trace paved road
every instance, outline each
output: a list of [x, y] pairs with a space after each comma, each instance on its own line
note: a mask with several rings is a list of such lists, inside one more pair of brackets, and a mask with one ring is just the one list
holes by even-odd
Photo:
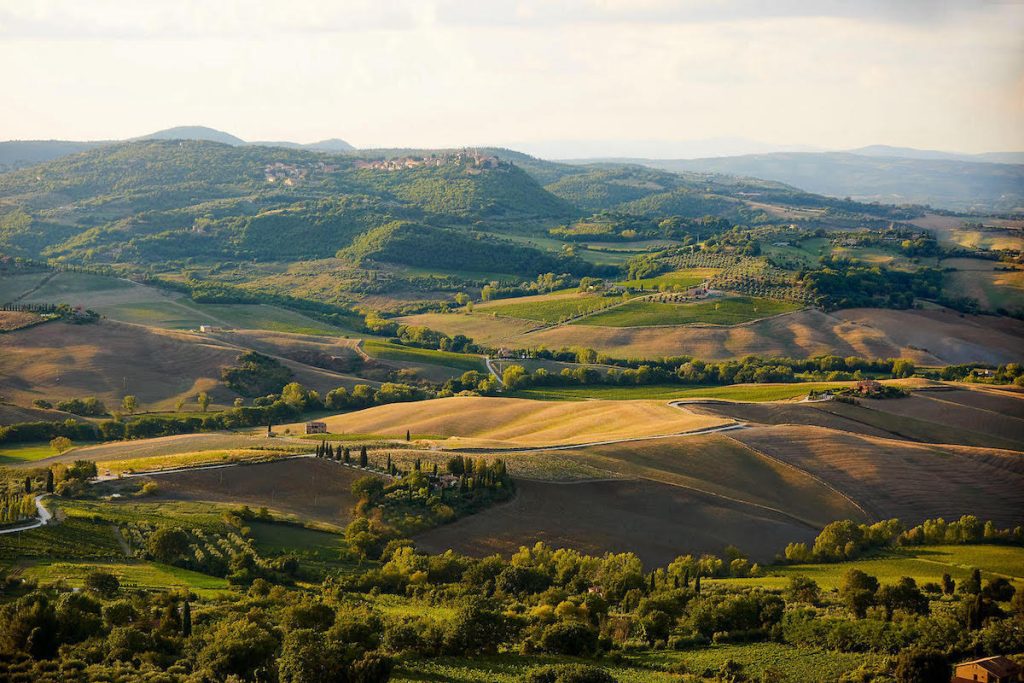
[[5, 534], [15, 533], [41, 527], [49, 523], [52, 518], [51, 514], [42, 503], [42, 499], [50, 494], [42, 494], [35, 497], [34, 501], [37, 509], [38, 517], [33, 521], [25, 525], [12, 528], [0, 529], [0, 535]]

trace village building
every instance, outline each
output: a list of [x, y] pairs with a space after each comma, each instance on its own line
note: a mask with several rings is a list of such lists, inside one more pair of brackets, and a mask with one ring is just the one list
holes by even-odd
[[305, 424], [305, 434], [327, 434], [327, 423], [320, 421], [310, 421]]
[[1022, 667], [1004, 656], [993, 656], [962, 663], [955, 666], [954, 673], [951, 683], [1022, 683]]
[[858, 381], [855, 388], [857, 392], [863, 395], [869, 395], [878, 393], [883, 390], [883, 386], [879, 381], [869, 379]]

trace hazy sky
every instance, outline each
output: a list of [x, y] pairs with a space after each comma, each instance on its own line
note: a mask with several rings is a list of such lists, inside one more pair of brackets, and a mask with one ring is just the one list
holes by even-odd
[[559, 157], [600, 140], [615, 154], [657, 151], [661, 141], [735, 139], [836, 149], [877, 143], [973, 152], [1024, 150], [1024, 4], [1018, 2], [883, 0], [679, 0], [386, 0], [238, 1], [0, 0], [0, 138], [108, 139], [138, 135], [174, 125], [198, 124], [222, 129], [249, 140], [315, 140], [338, 136], [358, 146], [442, 146], [502, 144]]

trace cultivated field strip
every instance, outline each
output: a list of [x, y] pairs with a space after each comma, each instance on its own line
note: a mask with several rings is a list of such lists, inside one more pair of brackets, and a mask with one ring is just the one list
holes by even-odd
[[756, 427], [732, 433], [731, 437], [759, 451], [795, 466], [823, 480], [852, 498], [875, 519], [897, 517], [908, 524], [935, 517], [958, 518], [964, 514], [973, 514], [982, 519], [991, 519], [1004, 527], [1024, 523], [1024, 459], [1019, 452], [946, 445], [916, 444], [903, 441], [858, 435], [820, 427], [785, 425]]

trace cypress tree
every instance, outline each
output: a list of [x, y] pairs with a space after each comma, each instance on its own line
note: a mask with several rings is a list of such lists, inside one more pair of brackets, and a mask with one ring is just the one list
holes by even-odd
[[186, 601], [182, 604], [181, 623], [181, 632], [184, 637], [189, 637], [192, 632], [192, 623], [190, 602]]
[[438, 466], [436, 462], [433, 465], [433, 476], [436, 477], [438, 476]]
[[701, 591], [701, 586], [700, 575], [698, 574], [695, 579], [694, 584], [694, 588], [695, 592], [699, 595]]
[[359, 466], [363, 468], [367, 467], [368, 463], [368, 458], [366, 446], [365, 445], [360, 447], [359, 462]]
[[416, 458], [414, 464], [414, 469], [417, 471], [421, 471], [421, 462], [420, 458]]
[[344, 463], [346, 464], [350, 464], [350, 449], [346, 446], [343, 451], [343, 455]]
[[407, 428], [406, 435], [406, 440], [407, 442], [411, 441], [411, 435], [409, 430]]
[[52, 470], [48, 469], [47, 471], [46, 488], [46, 493], [54, 493], [54, 475]]
[[25, 493], [32, 493], [32, 484], [30, 476], [26, 476], [24, 482]]
[[683, 588], [689, 588], [690, 577], [690, 573], [688, 568], [684, 570], [683, 581]]
[[650, 575], [649, 589], [652, 593], [656, 588], [656, 577], [654, 571]]
[[393, 474], [393, 468], [391, 455], [389, 452], [387, 456], [386, 466], [386, 470], [389, 474]]

